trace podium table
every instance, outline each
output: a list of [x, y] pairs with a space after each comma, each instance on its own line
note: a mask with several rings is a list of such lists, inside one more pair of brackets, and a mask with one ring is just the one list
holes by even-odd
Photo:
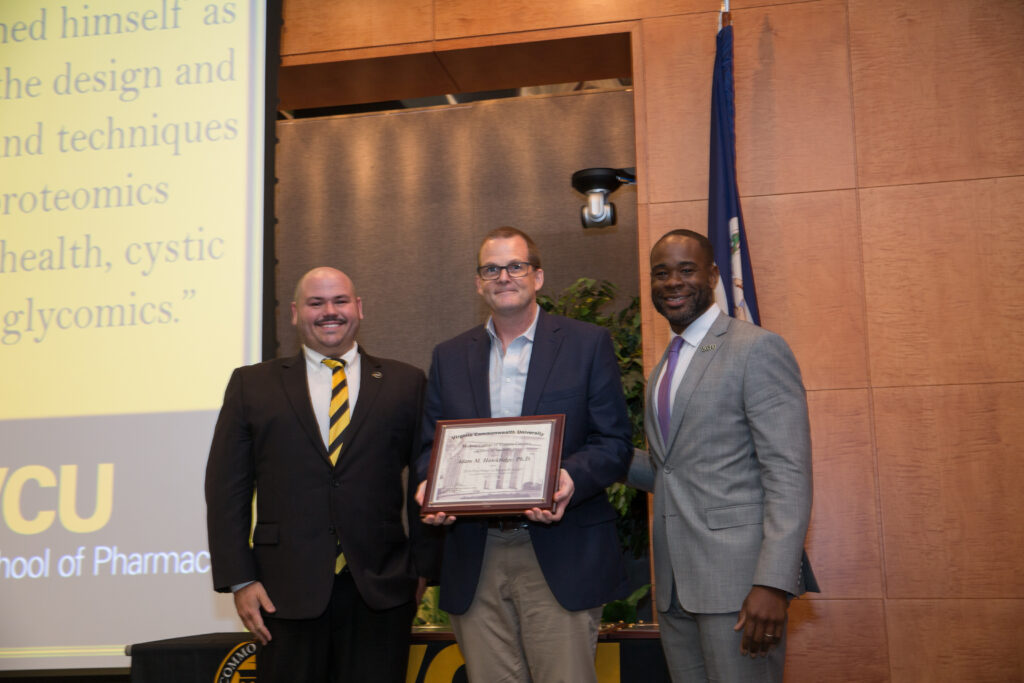
[[[255, 646], [248, 633], [210, 633], [129, 645], [128, 652], [131, 658], [131, 683], [255, 683]], [[599, 637], [596, 661], [599, 683], [670, 683], [656, 626], [604, 630]], [[407, 683], [467, 683], [463, 658], [451, 631], [416, 628], [413, 632]]]

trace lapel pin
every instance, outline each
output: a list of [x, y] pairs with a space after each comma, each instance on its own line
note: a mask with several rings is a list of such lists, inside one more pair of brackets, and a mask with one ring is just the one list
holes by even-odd
[[699, 348], [701, 352], [711, 351], [715, 350], [716, 346], [716, 344], [706, 344], [708, 345], [703, 345]]
[[382, 376], [382, 372], [378, 371], [373, 371], [371, 374], [372, 377], [376, 379], [381, 379], [383, 375]]

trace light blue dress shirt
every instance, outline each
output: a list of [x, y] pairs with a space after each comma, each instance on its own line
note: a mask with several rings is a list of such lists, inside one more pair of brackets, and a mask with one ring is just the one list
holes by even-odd
[[486, 329], [491, 339], [491, 349], [489, 363], [489, 389], [491, 414], [492, 418], [521, 416], [523, 400], [539, 313], [539, 306], [532, 323], [528, 329], [511, 341], [502, 355], [502, 342], [497, 336], [492, 319], [488, 319]]

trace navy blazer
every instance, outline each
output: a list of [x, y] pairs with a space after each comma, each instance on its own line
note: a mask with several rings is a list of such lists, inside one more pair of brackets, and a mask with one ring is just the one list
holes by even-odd
[[[547, 583], [558, 602], [568, 610], [589, 609], [626, 596], [627, 580], [615, 526], [616, 512], [609, 502], [604, 488], [624, 478], [632, 454], [631, 431], [616, 358], [608, 332], [595, 325], [547, 314], [542, 310], [539, 315], [523, 400], [522, 415], [564, 414], [566, 418], [561, 463], [573, 480], [576, 489], [562, 519], [555, 524], [530, 523], [529, 531], [534, 549]], [[490, 418], [489, 373], [491, 340], [484, 326], [478, 326], [434, 348], [425, 402], [423, 434], [424, 445], [418, 464], [421, 478], [426, 474], [437, 420]], [[441, 571], [441, 608], [455, 614], [463, 614], [471, 604], [479, 578], [487, 532], [487, 519], [462, 517], [451, 526], [446, 538]]]
[[[361, 350], [360, 392], [337, 464], [332, 467], [310, 402], [304, 354], [235, 369], [231, 377], [213, 437], [206, 473], [209, 541], [214, 588], [227, 592], [233, 584], [261, 580], [282, 619], [309, 619], [324, 613], [334, 582], [334, 560], [339, 540], [361, 597], [374, 609], [388, 609], [414, 599], [418, 575], [436, 578], [439, 550], [419, 521], [417, 507], [403, 485], [403, 469], [412, 466], [419, 452], [422, 399], [425, 379], [422, 371], [399, 361], [372, 357]], [[257, 521], [249, 544], [253, 491], [257, 494]], [[403, 505], [407, 508], [411, 539], [403, 528]]]

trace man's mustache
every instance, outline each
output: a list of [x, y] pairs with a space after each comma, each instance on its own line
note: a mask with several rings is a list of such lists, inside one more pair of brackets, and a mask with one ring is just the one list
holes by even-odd
[[347, 324], [348, 320], [347, 317], [336, 315], [328, 315], [317, 319], [314, 324], [316, 325], [320, 325], [331, 322], [336, 322], [342, 324]]

